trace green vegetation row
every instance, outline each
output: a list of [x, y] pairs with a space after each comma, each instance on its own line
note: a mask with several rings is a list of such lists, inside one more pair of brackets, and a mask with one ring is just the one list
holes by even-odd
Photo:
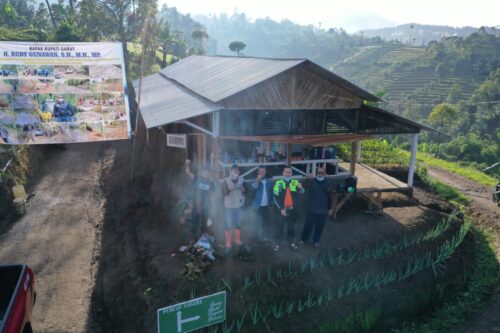
[[[394, 282], [405, 280], [427, 269], [432, 269], [436, 275], [444, 268], [444, 261], [450, 257], [460, 245], [471, 227], [471, 223], [465, 221], [455, 235], [435, 249], [428, 252], [415, 259], [410, 260], [402, 266], [377, 273], [367, 273], [340, 283], [335, 289], [331, 287], [321, 293], [308, 292], [307, 297], [287, 300], [280, 302], [276, 301], [270, 304], [263, 304], [258, 301], [248, 305], [245, 311], [236, 318], [226, 321], [221, 328], [223, 333], [241, 332], [244, 327], [260, 327], [271, 332], [272, 321], [278, 321], [284, 318], [293, 316], [314, 308], [324, 309], [338, 300], [367, 291], [380, 288]], [[357, 319], [364, 325], [371, 326], [379, 319], [372, 313], [366, 313], [366, 316], [357, 314]], [[218, 332], [219, 326], [211, 328], [210, 332]], [[228, 287], [229, 292], [233, 291]]]
[[386, 257], [402, 251], [414, 245], [434, 240], [443, 234], [451, 226], [452, 222], [457, 221], [458, 211], [455, 211], [435, 226], [425, 232], [419, 233], [411, 233], [405, 234], [401, 240], [397, 242], [386, 241], [382, 243], [377, 243], [375, 247], [356, 250], [345, 251], [335, 255], [331, 250], [324, 254], [316, 254], [308, 258], [298, 260], [295, 262], [289, 261], [287, 267], [278, 267], [272, 268], [270, 265], [265, 272], [258, 270], [253, 274], [246, 275], [241, 283], [235, 283], [222, 279], [217, 291], [223, 286], [228, 290], [232, 292], [237, 290], [231, 286], [240, 284], [239, 293], [243, 295], [253, 287], [257, 287], [266, 282], [274, 286], [285, 281], [303, 278], [305, 274], [312, 273], [319, 269], [327, 267], [332, 268], [343, 265], [347, 265], [367, 260], [374, 260]]
[[[407, 324], [400, 328], [393, 331], [395, 333], [427, 333], [449, 331], [458, 325], [462, 323], [469, 317], [480, 310], [490, 292], [497, 284], [499, 280], [498, 276], [499, 264], [496, 258], [495, 253], [494, 235], [490, 232], [474, 226], [473, 231], [476, 246], [474, 248], [475, 263], [473, 267], [473, 271], [466, 287], [463, 291], [438, 309], [432, 314], [419, 323], [415, 323]], [[471, 219], [471, 217], [466, 215], [466, 219]]]

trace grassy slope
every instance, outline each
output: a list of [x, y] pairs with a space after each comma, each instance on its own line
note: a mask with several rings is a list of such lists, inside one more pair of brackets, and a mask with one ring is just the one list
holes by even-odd
[[475, 169], [469, 167], [465, 167], [458, 164], [459, 163], [450, 162], [435, 158], [433, 156], [423, 153], [418, 153], [417, 157], [418, 161], [423, 163], [426, 165], [440, 168], [457, 174], [474, 181], [482, 185], [489, 186], [495, 186], [498, 182], [496, 179], [481, 172]]

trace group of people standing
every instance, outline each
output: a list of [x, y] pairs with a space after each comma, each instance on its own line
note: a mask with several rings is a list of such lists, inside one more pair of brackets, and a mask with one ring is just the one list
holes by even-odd
[[[240, 174], [238, 165], [232, 165], [230, 175], [220, 181], [223, 195], [225, 235], [225, 252], [230, 252], [234, 245], [242, 246], [241, 226], [246, 197], [253, 192], [253, 200], [251, 206], [257, 217], [251, 221], [254, 241], [272, 242], [274, 251], [279, 251], [284, 241], [286, 228], [286, 242], [294, 250], [298, 250], [299, 246], [309, 241], [311, 234], [314, 247], [319, 247], [321, 238], [328, 216], [332, 216], [331, 203], [331, 196], [334, 189], [332, 185], [326, 178], [325, 168], [318, 168], [315, 177], [306, 179], [303, 183], [292, 177], [293, 172], [291, 166], [284, 166], [281, 177], [274, 181], [267, 176], [266, 166], [259, 166], [257, 177], [247, 186]], [[212, 178], [209, 168], [204, 168], [198, 180], [190, 168], [190, 162], [186, 161], [186, 174], [192, 183], [191, 197], [193, 204], [192, 209], [193, 213], [191, 221], [193, 237], [200, 226], [202, 234], [207, 232], [207, 222], [212, 220], [215, 209], [215, 183]], [[295, 226], [304, 206], [306, 210], [305, 219], [300, 240], [295, 240]], [[301, 195], [305, 196], [305, 205], [299, 204]]]

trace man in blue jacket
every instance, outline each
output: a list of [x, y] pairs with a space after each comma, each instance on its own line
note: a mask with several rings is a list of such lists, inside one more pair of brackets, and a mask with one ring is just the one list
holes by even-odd
[[254, 237], [257, 240], [261, 240], [265, 241], [269, 239], [271, 235], [271, 218], [270, 220], [271, 213], [270, 209], [271, 205], [273, 184], [271, 179], [266, 178], [267, 171], [264, 165], [258, 168], [258, 174], [256, 180], [252, 183], [252, 187], [255, 191], [255, 195], [252, 206], [258, 216], [253, 225]]

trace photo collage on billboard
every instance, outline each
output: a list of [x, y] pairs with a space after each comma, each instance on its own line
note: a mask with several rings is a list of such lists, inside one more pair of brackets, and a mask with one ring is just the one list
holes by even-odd
[[110, 140], [128, 138], [128, 119], [122, 69], [120, 65], [107, 64], [109, 65], [0, 65], [0, 143], [11, 144], [32, 144], [80, 142]]

